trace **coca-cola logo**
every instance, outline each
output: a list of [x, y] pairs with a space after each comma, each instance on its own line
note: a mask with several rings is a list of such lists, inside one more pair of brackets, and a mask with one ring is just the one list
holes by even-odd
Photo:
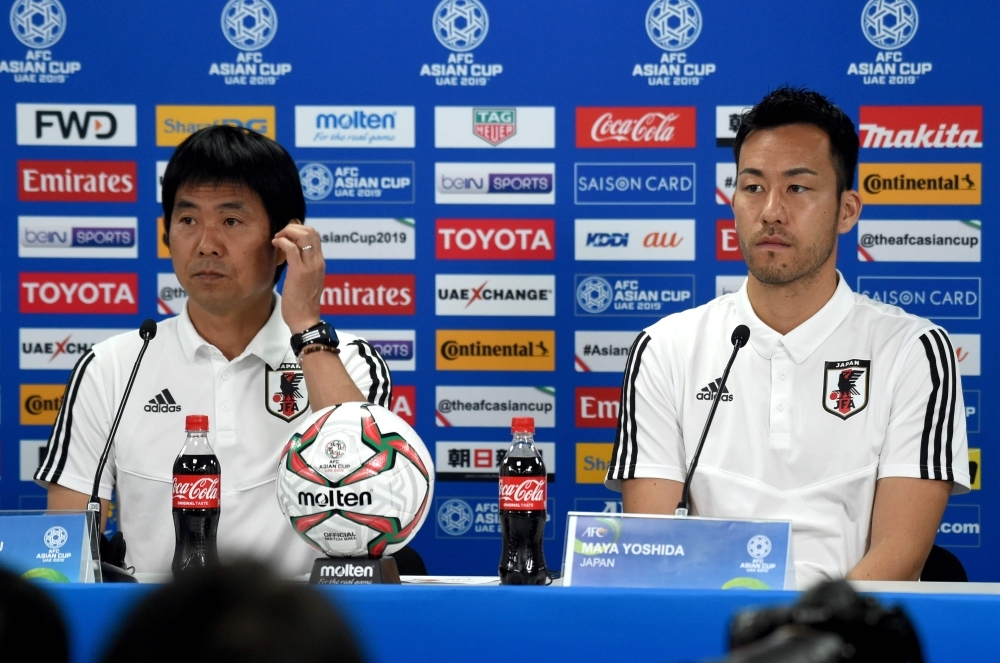
[[577, 147], [695, 147], [695, 108], [689, 107], [578, 107], [577, 112]]
[[668, 143], [673, 139], [675, 131], [673, 124], [680, 116], [675, 113], [648, 112], [637, 119], [616, 119], [610, 111], [599, 116], [592, 126], [590, 134], [593, 141], [598, 142], [614, 141], [621, 142], [655, 142]]
[[173, 480], [173, 497], [175, 501], [190, 502], [217, 502], [219, 498], [220, 476], [201, 476], [193, 480], [182, 477], [175, 476]]
[[527, 478], [521, 479], [503, 478], [500, 484], [501, 507], [509, 507], [510, 503], [526, 505], [536, 508], [544, 508], [546, 488], [546, 478]]

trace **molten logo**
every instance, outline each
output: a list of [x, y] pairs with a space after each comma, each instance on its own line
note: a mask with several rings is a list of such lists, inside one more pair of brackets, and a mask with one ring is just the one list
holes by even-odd
[[655, 147], [696, 147], [695, 107], [577, 107], [576, 112], [576, 147], [640, 148]]
[[547, 478], [543, 477], [532, 477], [500, 476], [500, 510], [516, 510], [525, 511], [544, 510], [546, 506]]
[[173, 508], [217, 509], [220, 505], [220, 489], [221, 479], [220, 475], [173, 475]]

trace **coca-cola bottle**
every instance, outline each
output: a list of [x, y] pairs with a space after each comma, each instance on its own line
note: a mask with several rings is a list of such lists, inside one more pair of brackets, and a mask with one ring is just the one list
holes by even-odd
[[517, 417], [512, 420], [513, 441], [499, 468], [499, 506], [503, 548], [499, 566], [500, 584], [521, 585], [539, 585], [545, 583], [547, 575], [543, 549], [543, 537], [546, 519], [547, 478], [545, 466], [534, 444], [534, 419], [530, 417]]
[[221, 471], [219, 462], [208, 440], [208, 417], [204, 415], [187, 415], [186, 420], [187, 439], [173, 466], [173, 487], [172, 506], [176, 540], [172, 568], [174, 573], [218, 564], [217, 533], [220, 516]]

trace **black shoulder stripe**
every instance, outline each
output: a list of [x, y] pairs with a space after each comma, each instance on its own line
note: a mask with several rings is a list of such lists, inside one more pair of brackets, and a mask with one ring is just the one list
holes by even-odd
[[40, 480], [55, 482], [59, 479], [67, 461], [72, 429], [73, 415], [73, 410], [86, 368], [93, 359], [95, 354], [91, 351], [87, 351], [78, 361], [70, 375], [64, 395], [63, 401], [52, 433], [49, 439], [47, 455], [43, 467], [36, 471], [35, 477]]
[[922, 479], [930, 479], [928, 462], [929, 456], [930, 435], [933, 425], [934, 413], [940, 384], [940, 380], [938, 375], [936, 358], [930, 341], [926, 333], [918, 338], [923, 345], [929, 365], [932, 387], [925, 413], [924, 425], [921, 437], [920, 454], [920, 470]]
[[371, 384], [367, 398], [368, 402], [385, 407], [389, 407], [391, 403], [391, 374], [385, 361], [377, 351], [368, 343], [362, 339], [357, 339], [349, 344], [356, 346], [359, 354], [366, 362], [368, 366]]
[[950, 371], [952, 384], [952, 388], [947, 426], [947, 435], [945, 443], [945, 461], [946, 479], [954, 482], [952, 446], [954, 433], [954, 426], [955, 414], [959, 384], [956, 363], [956, 355], [947, 333], [942, 331], [941, 335], [947, 348], [945, 354]]
[[634, 477], [635, 467], [637, 460], [636, 418], [635, 411], [635, 384], [641, 363], [641, 357], [651, 338], [645, 331], [637, 336], [630, 350], [623, 376], [623, 383], [617, 432], [612, 454], [612, 462], [608, 472], [608, 478], [620, 480]]

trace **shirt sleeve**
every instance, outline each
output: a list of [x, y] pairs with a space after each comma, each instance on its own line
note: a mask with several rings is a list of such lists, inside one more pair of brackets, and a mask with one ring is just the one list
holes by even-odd
[[955, 351], [947, 333], [942, 328], [931, 328], [922, 332], [911, 345], [900, 372], [895, 379], [888, 425], [880, 456], [878, 477], [904, 477], [953, 481], [953, 495], [968, 492], [970, 485], [965, 410], [960, 376], [958, 372]]
[[[92, 350], [81, 357], [72, 371], [48, 442], [46, 455], [34, 476], [34, 480], [45, 489], [53, 483], [90, 496], [93, 486], [94, 475], [111, 426], [110, 408], [99, 361]], [[114, 482], [114, 448], [112, 448], [100, 481], [99, 498], [111, 499]]]
[[677, 409], [671, 384], [657, 343], [644, 330], [633, 344], [626, 362], [616, 437], [605, 483], [606, 488], [620, 492], [622, 480], [636, 478], [660, 478], [683, 482], [685, 478], [686, 459], [682, 432], [678, 422]]
[[360, 338], [351, 341], [344, 346], [347, 352], [341, 351], [341, 359], [350, 376], [360, 391], [365, 395], [367, 402], [389, 408], [391, 404], [391, 389], [392, 381], [390, 369], [378, 351], [365, 340]]

